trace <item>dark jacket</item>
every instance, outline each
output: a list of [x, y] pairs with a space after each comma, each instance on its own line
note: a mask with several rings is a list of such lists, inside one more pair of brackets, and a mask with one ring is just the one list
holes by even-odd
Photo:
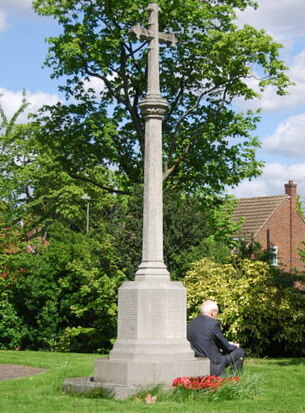
[[[196, 357], [208, 357], [210, 360], [210, 364], [211, 374], [221, 375], [224, 370], [224, 355], [232, 352], [237, 346], [230, 344], [226, 338], [222, 334], [219, 321], [205, 315], [199, 315], [188, 323], [187, 328], [187, 338], [191, 345], [191, 347], [194, 351]], [[222, 350], [222, 353], [219, 351]]]

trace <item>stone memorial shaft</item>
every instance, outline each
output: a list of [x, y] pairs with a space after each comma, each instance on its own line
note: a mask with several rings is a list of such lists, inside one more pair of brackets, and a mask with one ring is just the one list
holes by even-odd
[[[108, 358], [97, 358], [95, 363], [94, 380], [86, 383], [87, 389], [101, 387], [112, 392], [114, 397], [122, 399], [145, 388], [150, 388], [162, 383], [170, 387], [174, 378], [182, 376], [196, 376], [209, 374], [209, 361], [205, 359], [196, 359], [186, 338], [186, 291], [181, 282], [172, 282], [163, 259], [162, 143], [162, 119], [168, 105], [166, 100], [161, 97], [159, 75], [159, 42], [175, 45], [177, 41], [174, 34], [160, 33], [158, 23], [159, 6], [154, 3], [146, 7], [150, 13], [148, 30], [137, 25], [130, 29], [130, 33], [139, 40], [145, 40], [149, 42], [148, 61], [148, 87], [146, 97], [138, 104], [145, 119], [144, 195], [142, 261], [136, 273], [135, 280], [126, 282], [119, 288], [118, 311], [118, 337]], [[77, 385], [71, 381], [66, 383], [66, 387], [77, 391]]]
[[157, 4], [150, 4], [147, 9], [150, 11], [149, 26], [148, 30], [135, 26], [130, 29], [130, 33], [139, 40], [145, 40], [149, 41], [148, 61], [148, 85], [146, 97], [140, 102], [139, 106], [145, 119], [145, 147], [144, 170], [144, 197], [143, 220], [143, 232], [142, 261], [136, 274], [136, 280], [159, 277], [161, 276], [169, 278], [169, 274], [164, 264], [163, 257], [163, 212], [162, 179], [162, 118], [168, 106], [167, 101], [161, 97], [160, 90], [159, 65], [159, 41], [171, 45], [175, 45], [177, 41], [174, 34], [169, 34], [159, 33], [158, 14], [160, 10]]

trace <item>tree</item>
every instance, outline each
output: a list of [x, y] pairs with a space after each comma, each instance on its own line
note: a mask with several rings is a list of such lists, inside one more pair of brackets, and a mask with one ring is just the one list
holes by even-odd
[[[232, 248], [236, 246], [236, 242], [230, 238], [239, 226], [239, 222], [231, 222], [231, 212], [236, 202], [230, 197], [220, 200], [208, 200], [204, 199], [167, 188], [164, 192], [164, 212], [163, 217], [164, 225], [164, 259], [173, 280], [179, 280], [184, 278], [192, 263], [203, 257], [212, 257], [218, 261], [226, 261], [230, 255]], [[139, 193], [138, 196], [126, 196], [118, 197], [119, 201], [108, 218], [111, 223], [108, 228], [112, 235], [117, 249], [121, 268], [129, 279], [133, 279], [138, 266], [141, 262], [142, 230], [142, 199]]]
[[0, 200], [0, 338], [0, 349], [15, 349], [20, 345], [25, 333], [25, 329], [21, 318], [14, 307], [14, 304], [10, 298], [10, 292], [15, 289], [16, 283], [16, 275], [20, 275], [23, 270], [19, 267], [17, 272], [12, 271], [12, 263], [16, 257], [26, 248], [22, 238], [22, 234], [20, 226], [8, 226], [4, 219], [7, 206]]
[[[0, 323], [0, 349], [13, 349], [18, 347], [31, 348], [58, 349], [68, 351], [96, 351], [100, 348], [109, 348], [111, 339], [115, 336], [117, 287], [124, 281], [124, 275], [118, 266], [117, 251], [108, 227], [107, 216], [115, 209], [119, 209], [119, 202], [116, 197], [89, 183], [78, 181], [69, 176], [52, 154], [52, 152], [37, 139], [40, 126], [36, 121], [18, 125], [19, 116], [27, 106], [25, 92], [19, 109], [9, 120], [0, 105], [1, 132], [0, 137], [0, 305], [1, 310]], [[89, 234], [85, 234], [85, 205], [81, 198], [87, 191], [90, 195], [92, 203], [90, 214], [91, 222]], [[98, 166], [94, 170], [95, 175], [106, 182], [111, 181], [111, 171]], [[42, 242], [41, 235], [47, 238], [47, 243]], [[30, 234], [36, 234], [30, 240]]]
[[28, 174], [24, 173], [28, 164], [33, 162], [36, 154], [35, 149], [31, 144], [31, 125], [18, 125], [17, 121], [19, 117], [24, 111], [28, 105], [25, 92], [23, 92], [22, 100], [19, 108], [9, 120], [0, 104], [0, 187], [1, 199], [5, 206], [1, 213], [8, 217], [9, 213], [16, 209], [18, 204], [25, 202], [30, 196], [30, 192]]
[[[24, 91], [19, 109], [9, 119], [0, 103], [0, 195], [2, 219], [8, 227], [22, 221], [24, 226], [24, 232], [36, 229], [42, 225], [46, 227], [54, 221], [58, 221], [77, 231], [82, 231], [85, 226], [85, 207], [81, 197], [88, 192], [92, 199], [91, 217], [93, 225], [96, 218], [101, 218], [108, 214], [116, 200], [112, 195], [107, 193], [97, 186], [93, 187], [87, 180], [79, 181], [70, 176], [50, 149], [39, 140], [41, 126], [30, 118], [28, 123], [19, 123], [19, 118], [29, 104]], [[95, 178], [107, 185], [113, 182], [113, 172], [101, 166], [96, 166], [93, 171]]]
[[[4, 252], [0, 251], [0, 259], [5, 258], [5, 274], [0, 274], [0, 306], [2, 313], [0, 317], [0, 348], [12, 349], [18, 346], [24, 348], [54, 350], [91, 352], [103, 348], [103, 352], [110, 347], [110, 340], [114, 338], [116, 330], [117, 289], [124, 279], [124, 275], [116, 265], [116, 252], [110, 236], [101, 230], [95, 238], [74, 231], [56, 222], [49, 227], [49, 242], [46, 246], [37, 238], [35, 244], [35, 253], [30, 254], [25, 251], [25, 243], [18, 234], [14, 234], [14, 247]], [[11, 245], [12, 233], [10, 237], [0, 237], [0, 242]]]
[[264, 262], [233, 257], [232, 261], [225, 264], [217, 263], [213, 260], [205, 258], [196, 262], [185, 278], [184, 283], [188, 291], [188, 311], [190, 319], [198, 315], [200, 304], [207, 299], [214, 299], [220, 306], [220, 317], [225, 332], [229, 339], [239, 343], [251, 353], [256, 356], [304, 356], [304, 349], [302, 345], [305, 338], [304, 296], [299, 289], [295, 287], [296, 280], [305, 277], [286, 273]]
[[[177, 48], [161, 48], [161, 80], [162, 94], [170, 104], [163, 122], [164, 176], [167, 185], [191, 192], [219, 193], [227, 186], [237, 185], [242, 179], [258, 176], [262, 164], [255, 159], [255, 151], [259, 146], [259, 141], [252, 133], [259, 118], [258, 113], [238, 111], [235, 105], [235, 98], [252, 99], [258, 95], [249, 85], [248, 80], [256, 77], [261, 91], [268, 85], [273, 85], [279, 94], [285, 94], [290, 81], [285, 74], [286, 66], [279, 59], [280, 45], [274, 42], [263, 30], [259, 31], [249, 26], [240, 28], [235, 25], [236, 11], [256, 4], [251, 0], [218, 0], [210, 1], [188, 0], [161, 0], [160, 30], [175, 32], [179, 40]], [[61, 88], [68, 98], [73, 97], [73, 102], [45, 108], [48, 114], [40, 119], [44, 124], [41, 138], [48, 145], [73, 179], [89, 182], [111, 192], [121, 190], [129, 192], [132, 185], [142, 182], [144, 142], [144, 121], [138, 109], [139, 100], [145, 96], [147, 75], [147, 48], [145, 43], [132, 42], [128, 34], [129, 27], [137, 23], [147, 26], [147, 14], [144, 10], [150, 0], [71, 0], [67, 1], [47, 0], [35, 0], [33, 4], [37, 14], [54, 17], [64, 29], [61, 35], [48, 39], [50, 47], [46, 65], [53, 68], [53, 77], [66, 76], [67, 82]], [[118, 181], [108, 187], [92, 172], [97, 165], [113, 169]]]

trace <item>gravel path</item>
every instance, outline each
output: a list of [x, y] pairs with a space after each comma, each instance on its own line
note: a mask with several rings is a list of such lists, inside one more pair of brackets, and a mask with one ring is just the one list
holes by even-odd
[[23, 365], [5, 364], [0, 364], [0, 380], [7, 380], [22, 377], [41, 373], [45, 371], [46, 371], [46, 369], [40, 368], [36, 368], [28, 366]]

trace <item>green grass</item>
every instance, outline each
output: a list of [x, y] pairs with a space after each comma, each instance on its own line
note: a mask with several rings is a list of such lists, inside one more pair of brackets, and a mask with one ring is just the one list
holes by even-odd
[[90, 376], [93, 372], [93, 366], [96, 355], [86, 354], [71, 354], [36, 352], [0, 351], [0, 363], [19, 364], [45, 368], [46, 372], [36, 375], [5, 381], [0, 381], [0, 413], [98, 413], [102, 412], [113, 413], [202, 413], [227, 412], [234, 413], [295, 412], [305, 412], [305, 399], [304, 395], [305, 379], [305, 359], [255, 359], [247, 360], [245, 367], [246, 374], [261, 374], [263, 378], [262, 389], [261, 393], [252, 400], [237, 400], [213, 402], [208, 402], [203, 400], [197, 401], [179, 402], [160, 400], [153, 405], [148, 405], [134, 400], [118, 401], [64, 394], [61, 390], [65, 378], [71, 377]]

